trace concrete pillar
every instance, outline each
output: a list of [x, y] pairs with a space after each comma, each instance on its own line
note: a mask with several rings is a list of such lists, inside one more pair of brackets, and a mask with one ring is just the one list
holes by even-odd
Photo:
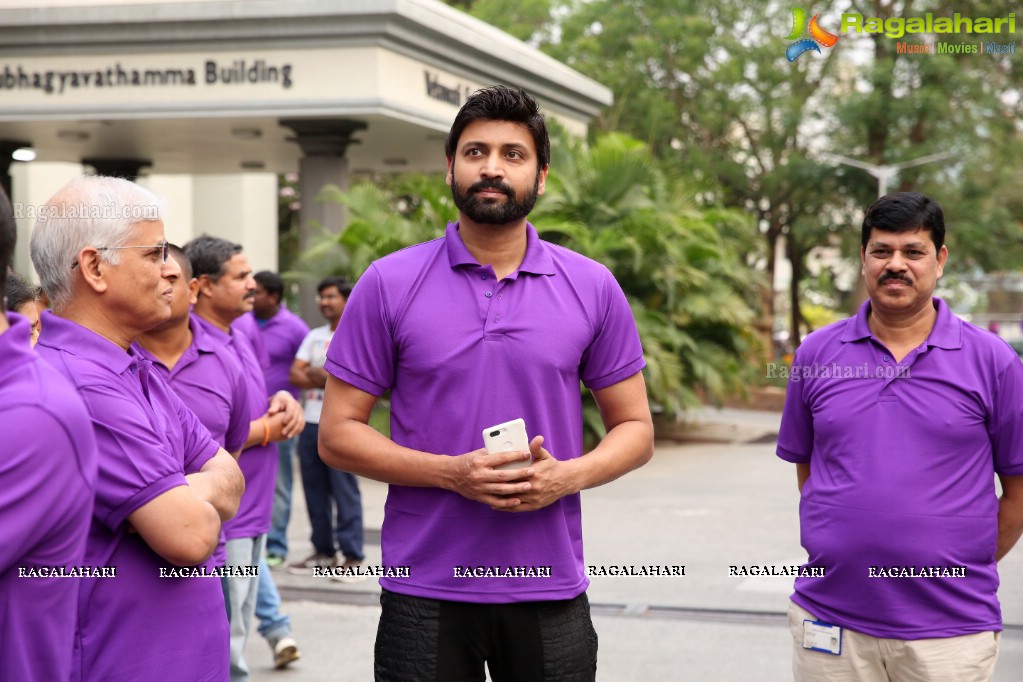
[[[219, 175], [194, 175], [192, 191], [193, 221], [193, 237], [204, 233], [242, 244], [254, 271], [267, 269], [276, 271], [278, 262], [277, 179], [275, 174], [266, 172]], [[168, 237], [173, 235], [168, 228]]]
[[[345, 156], [348, 145], [359, 142], [352, 139], [353, 134], [367, 127], [366, 123], [352, 120], [302, 119], [281, 120], [280, 124], [296, 132], [291, 140], [299, 144], [303, 153], [299, 166], [299, 188], [301, 200], [299, 215], [299, 253], [305, 253], [325, 229], [334, 234], [340, 233], [347, 221], [347, 212], [343, 205], [336, 203], [321, 203], [314, 200], [324, 185], [333, 184], [344, 190], [348, 188], [348, 162]], [[320, 315], [315, 299], [316, 276], [312, 274], [300, 281], [299, 313], [309, 324], [320, 323]]]

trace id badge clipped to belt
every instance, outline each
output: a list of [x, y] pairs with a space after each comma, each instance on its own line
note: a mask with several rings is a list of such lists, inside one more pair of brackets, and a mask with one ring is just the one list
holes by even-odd
[[819, 621], [804, 619], [803, 624], [804, 633], [803, 648], [841, 656], [842, 640], [842, 627]]

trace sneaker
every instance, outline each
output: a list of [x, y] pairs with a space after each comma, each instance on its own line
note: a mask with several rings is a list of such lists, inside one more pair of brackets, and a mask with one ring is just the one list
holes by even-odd
[[299, 659], [301, 655], [295, 640], [289, 636], [268, 640], [273, 652], [275, 668], [281, 669], [287, 666], [291, 663]]
[[285, 561], [285, 557], [281, 555], [271, 553], [267, 555], [266, 560], [268, 567], [272, 569], [281, 567]]
[[368, 579], [368, 575], [361, 575], [357, 573], [359, 567], [361, 567], [364, 561], [363, 559], [355, 559], [346, 557], [345, 561], [336, 569], [339, 574], [333, 575], [331, 581], [343, 584], [352, 584], [361, 582]]
[[301, 561], [290, 564], [287, 569], [289, 573], [297, 575], [314, 575], [314, 568], [333, 568], [338, 565], [336, 555], [329, 555], [317, 552]]

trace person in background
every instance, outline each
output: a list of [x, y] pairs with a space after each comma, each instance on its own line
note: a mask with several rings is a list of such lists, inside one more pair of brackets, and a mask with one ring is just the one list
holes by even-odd
[[348, 570], [361, 565], [365, 557], [363, 549], [364, 532], [361, 495], [356, 477], [351, 473], [329, 467], [319, 457], [318, 438], [324, 388], [328, 375], [323, 368], [327, 349], [340, 321], [352, 286], [341, 277], [329, 277], [318, 283], [318, 305], [328, 324], [312, 329], [302, 342], [291, 367], [291, 383], [302, 388], [306, 425], [299, 439], [299, 454], [303, 486], [311, 527], [311, 541], [314, 548], [313, 555], [288, 567], [291, 573], [311, 575], [316, 567], [338, 567], [336, 552], [339, 548], [345, 558], [341, 566], [346, 570], [334, 578], [341, 582], [354, 582], [357, 578]]
[[[191, 305], [195, 303], [197, 283], [192, 277], [191, 265], [183, 250], [170, 244], [170, 255], [177, 260], [183, 275], [175, 281], [171, 317], [167, 322], [141, 335], [136, 342], [139, 352], [150, 360], [171, 386], [207, 427], [216, 440], [237, 458], [243, 449], [259, 444], [263, 437], [263, 420], [249, 421], [247, 383], [233, 351], [212, 339], [199, 322], [190, 313]], [[300, 657], [297, 644], [291, 635], [290, 619], [274, 611], [272, 625], [261, 632], [273, 651], [276, 668], [283, 668]], [[265, 566], [260, 565], [260, 590], [272, 590], [276, 595], [276, 588]], [[213, 558], [213, 565], [222, 566], [227, 562], [224, 534]], [[284, 421], [282, 417], [274, 420], [275, 425]], [[259, 603], [255, 612], [260, 615]]]
[[246, 483], [237, 463], [131, 345], [138, 335], [166, 321], [171, 315], [173, 281], [182, 274], [175, 260], [168, 260], [161, 198], [126, 179], [84, 175], [65, 186], [45, 204], [31, 234], [31, 258], [53, 310], [44, 312], [37, 353], [76, 387], [89, 412], [98, 448], [98, 474], [94, 508], [82, 565], [115, 570], [117, 576], [85, 578], [80, 583], [77, 627], [71, 675], [49, 679], [178, 681], [224, 679], [228, 676], [229, 633], [220, 581], [194, 576], [191, 567], [202, 566], [216, 549], [222, 523], [235, 515]]
[[[0, 550], [0, 679], [24, 682], [45, 682], [70, 679], [78, 611], [79, 579], [49, 574], [53, 567], [77, 567], [83, 565], [97, 482], [97, 450], [91, 419], [74, 385], [31, 350], [29, 321], [14, 314], [0, 315], [0, 423], [4, 434], [0, 442], [0, 528], [4, 538]], [[0, 290], [11, 293], [9, 268], [16, 240], [16, 229], [11, 203], [0, 187]]]
[[40, 288], [29, 284], [17, 274], [12, 271], [7, 273], [6, 281], [3, 287], [6, 311], [15, 312], [27, 319], [30, 325], [30, 340], [33, 347], [37, 341], [40, 330], [40, 315], [45, 306], [42, 301]]
[[[298, 434], [305, 424], [301, 406], [289, 392], [279, 391], [269, 397], [259, 356], [252, 343], [250, 333], [242, 332], [232, 324], [251, 310], [255, 285], [250, 265], [240, 245], [203, 234], [184, 245], [196, 283], [195, 318], [212, 339], [230, 348], [240, 364], [249, 396], [248, 419], [263, 426], [256, 431], [259, 441], [243, 451], [239, 461], [246, 478], [247, 487], [237, 516], [225, 527], [227, 566], [265, 567], [264, 556], [266, 537], [270, 524], [278, 459], [275, 443]], [[249, 678], [248, 665], [244, 658], [244, 650], [257, 604], [259, 585], [264, 575], [229, 575], [223, 581], [231, 626], [231, 681], [241, 682]], [[290, 658], [297, 657], [297, 647], [287, 653]], [[265, 578], [272, 580], [268, 571], [263, 571]]]
[[[251, 314], [258, 326], [268, 357], [269, 365], [263, 369], [268, 391], [273, 393], [284, 389], [299, 399], [299, 388], [289, 381], [289, 369], [297, 351], [309, 329], [302, 319], [283, 306], [284, 282], [278, 274], [268, 271], [261, 271], [253, 275], [256, 283]], [[266, 562], [272, 569], [284, 564], [288, 551], [287, 532], [291, 511], [291, 498], [293, 483], [293, 454], [296, 448], [296, 439], [288, 439], [277, 443], [279, 458], [270, 531], [267, 537]]]
[[[796, 352], [778, 437], [777, 456], [795, 465], [800, 494], [800, 536], [811, 566], [826, 569], [823, 575], [797, 576], [788, 611], [796, 682], [824, 680], [986, 682], [993, 677], [1002, 626], [997, 565], [1023, 534], [1023, 364], [1004, 340], [958, 318], [934, 292], [949, 255], [943, 211], [937, 202], [918, 192], [898, 192], [881, 197], [866, 210], [861, 229], [861, 264], [869, 298], [854, 316], [811, 333]], [[1004, 492], [996, 495], [996, 475]]]
[[[485, 666], [496, 680], [586, 681], [596, 679], [597, 639], [585, 590], [589, 584], [583, 559], [580, 491], [607, 483], [645, 464], [653, 455], [653, 427], [642, 370], [646, 363], [628, 298], [606, 267], [567, 249], [542, 241], [527, 217], [545, 186], [551, 152], [546, 125], [535, 100], [519, 88], [495, 86], [474, 92], [457, 113], [445, 145], [448, 184], [460, 218], [438, 239], [401, 250], [371, 264], [353, 291], [327, 353], [327, 377], [319, 436], [320, 455], [329, 466], [389, 483], [382, 534], [383, 565], [409, 568], [408, 577], [382, 577], [381, 616], [375, 647], [376, 680], [483, 679]], [[481, 431], [521, 417], [533, 437], [526, 450], [486, 454]], [[592, 392], [608, 434], [593, 450], [584, 451], [580, 381]], [[546, 567], [530, 575], [461, 578], [458, 566]], [[391, 403], [390, 439], [367, 425], [374, 404], [389, 390]]]

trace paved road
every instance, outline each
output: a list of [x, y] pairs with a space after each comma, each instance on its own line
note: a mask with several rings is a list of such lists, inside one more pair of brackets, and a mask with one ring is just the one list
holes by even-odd
[[[732, 410], [700, 413], [703, 420], [716, 421], [707, 433], [729, 433], [747, 442], [683, 445], [661, 444], [649, 465], [611, 484], [583, 493], [586, 562], [591, 565], [685, 565], [684, 577], [593, 577], [589, 592], [600, 642], [599, 679], [614, 682], [642, 680], [784, 681], [790, 679], [790, 638], [783, 616], [791, 586], [790, 578], [729, 576], [729, 565], [786, 565], [806, 561], [798, 541], [797, 496], [794, 468], [774, 457], [772, 444], [763, 442], [776, 426], [778, 416]], [[348, 586], [274, 571], [304, 657], [285, 671], [272, 671], [268, 647], [256, 636], [247, 649], [254, 682], [372, 681], [372, 650], [379, 611], [375, 581]], [[1023, 554], [1022, 547], [1002, 563], [1002, 598], [1006, 629], [995, 679], [999, 682], [1018, 680], [1023, 658]], [[362, 481], [367, 529], [380, 528], [386, 486], [370, 481]], [[298, 499], [290, 535], [293, 557], [302, 558], [310, 549], [304, 503]], [[368, 545], [368, 563], [380, 562], [379, 545]]]

